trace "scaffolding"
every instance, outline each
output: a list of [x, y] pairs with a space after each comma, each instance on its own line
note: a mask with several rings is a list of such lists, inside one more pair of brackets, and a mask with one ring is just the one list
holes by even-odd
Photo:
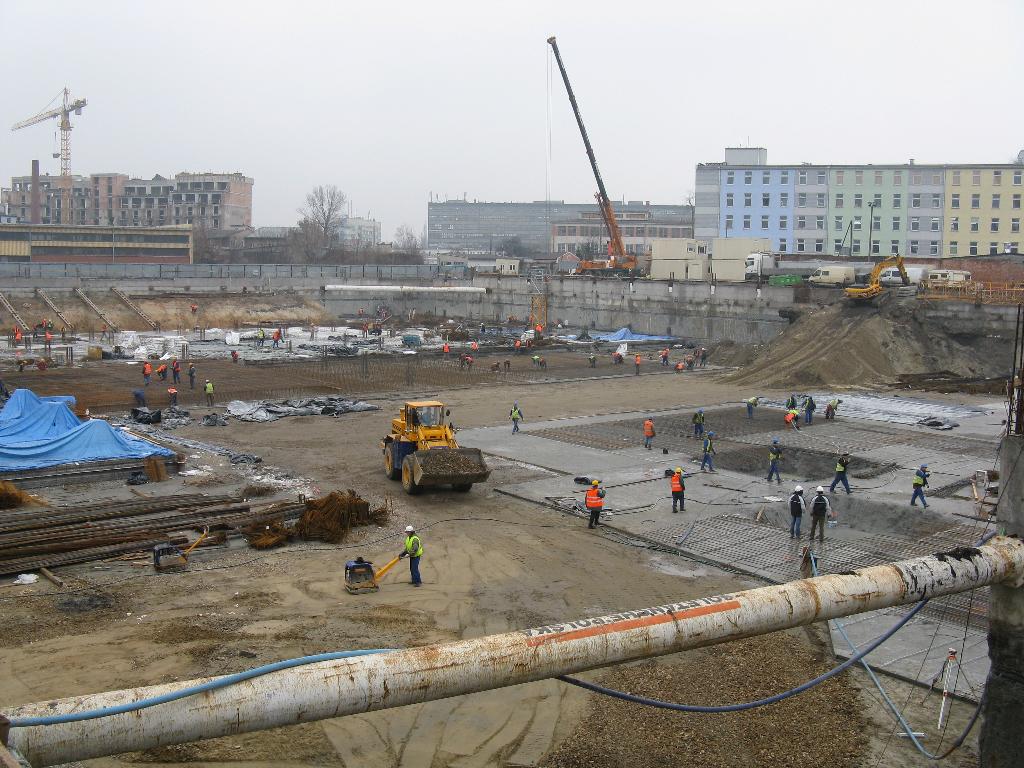
[[1024, 303], [1024, 282], [990, 282], [964, 281], [940, 285], [926, 286], [918, 295], [918, 299], [927, 301], [940, 300], [949, 300], [969, 302], [976, 304], [1005, 305], [1011, 306]]

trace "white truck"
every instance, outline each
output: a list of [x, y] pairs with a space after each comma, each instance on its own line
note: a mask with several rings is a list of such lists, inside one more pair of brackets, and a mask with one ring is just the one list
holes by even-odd
[[[879, 280], [880, 284], [887, 287], [896, 286], [902, 286], [902, 278], [898, 268], [894, 267], [888, 267], [880, 273]], [[909, 266], [905, 268], [911, 285], [919, 285], [925, 280], [928, 273], [933, 268], [930, 266]]]

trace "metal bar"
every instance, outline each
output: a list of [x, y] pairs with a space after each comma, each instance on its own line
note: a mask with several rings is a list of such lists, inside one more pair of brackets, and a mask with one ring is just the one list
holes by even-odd
[[72, 331], [74, 326], [56, 305], [52, 298], [41, 289], [36, 287], [35, 293], [46, 305], [60, 319], [67, 331]]
[[116, 332], [120, 332], [121, 328], [117, 325], [78, 287], [75, 287], [71, 290], [106, 323], [109, 330]]
[[149, 325], [152, 330], [159, 330], [159, 324], [153, 320], [124, 292], [116, 287], [112, 286], [111, 291], [136, 314], [145, 322]]
[[[37, 767], [389, 708], [519, 684], [758, 635], [829, 619], [906, 604], [998, 583], [1019, 587], [1024, 580], [1024, 542], [1001, 536], [988, 545], [783, 584], [462, 641], [298, 667], [148, 709], [91, 720], [12, 729], [11, 742]], [[201, 680], [67, 698], [22, 706], [7, 714], [11, 719], [78, 712], [122, 704], [178, 690]]]

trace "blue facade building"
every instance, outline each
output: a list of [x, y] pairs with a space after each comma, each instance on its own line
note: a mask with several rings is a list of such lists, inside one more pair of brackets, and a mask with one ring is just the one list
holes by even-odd
[[795, 169], [779, 168], [724, 168], [718, 169], [719, 195], [718, 237], [770, 238], [772, 250], [785, 251], [792, 247], [793, 240], [796, 173]]

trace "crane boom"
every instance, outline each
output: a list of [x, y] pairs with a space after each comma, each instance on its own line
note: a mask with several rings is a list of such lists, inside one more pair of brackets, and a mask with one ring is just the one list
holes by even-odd
[[595, 154], [586, 129], [554, 35], [546, 40], [554, 53], [585, 147], [598, 188], [596, 196], [601, 214], [609, 235], [609, 259], [607, 269], [623, 269], [632, 270], [636, 268], [636, 259], [626, 254], [621, 234], [613, 208], [598, 167]]

